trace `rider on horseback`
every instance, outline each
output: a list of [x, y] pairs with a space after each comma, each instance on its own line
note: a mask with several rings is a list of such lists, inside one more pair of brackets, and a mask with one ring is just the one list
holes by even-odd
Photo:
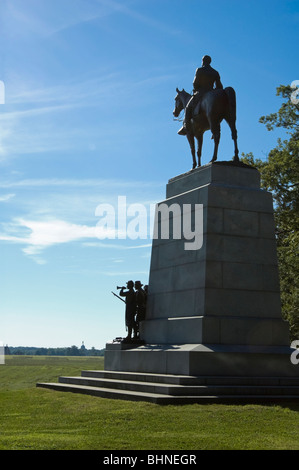
[[185, 112], [185, 117], [183, 126], [178, 132], [179, 135], [186, 135], [191, 129], [191, 120], [196, 107], [198, 106], [197, 115], [200, 111], [200, 105], [201, 99], [205, 93], [214, 89], [214, 83], [216, 89], [223, 89], [223, 86], [221, 82], [219, 73], [210, 66], [211, 60], [212, 60], [210, 56], [205, 55], [202, 59], [202, 67], [197, 68], [194, 79], [193, 84], [193, 95], [189, 101], [186, 107]]

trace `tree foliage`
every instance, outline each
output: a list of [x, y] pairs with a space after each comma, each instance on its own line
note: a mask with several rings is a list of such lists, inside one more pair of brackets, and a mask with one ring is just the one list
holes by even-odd
[[5, 346], [5, 355], [26, 355], [49, 356], [103, 356], [106, 349], [95, 349], [93, 346], [91, 349], [81, 348], [79, 349], [77, 346], [73, 345], [70, 347], [50, 348], [40, 347], [22, 347], [24, 346], [17, 347]]
[[278, 112], [260, 118], [260, 122], [266, 125], [267, 129], [271, 131], [275, 128], [284, 128], [287, 138], [278, 140], [276, 147], [271, 150], [266, 160], [257, 159], [250, 153], [242, 157], [243, 161], [258, 168], [261, 175], [261, 184], [264, 189], [272, 192], [274, 203], [274, 210], [276, 226], [276, 233], [280, 280], [282, 307], [283, 316], [290, 322], [291, 339], [299, 339], [299, 289], [298, 285], [299, 271], [298, 250], [299, 246], [299, 138], [299, 104], [293, 99], [294, 93], [293, 87], [280, 85], [277, 89], [277, 95], [285, 99]]

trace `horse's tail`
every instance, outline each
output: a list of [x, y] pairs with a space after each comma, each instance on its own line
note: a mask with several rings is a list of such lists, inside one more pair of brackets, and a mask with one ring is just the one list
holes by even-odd
[[228, 98], [229, 106], [229, 120], [232, 122], [236, 121], [236, 95], [235, 90], [231, 87], [226, 87], [224, 90]]

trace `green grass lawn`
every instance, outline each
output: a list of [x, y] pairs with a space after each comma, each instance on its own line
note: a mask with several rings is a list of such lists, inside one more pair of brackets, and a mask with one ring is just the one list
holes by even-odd
[[103, 357], [65, 357], [7, 356], [5, 365], [0, 365], [0, 450], [164, 450], [269, 449], [299, 450], [299, 402], [280, 405], [223, 405], [213, 404], [205, 405], [161, 406], [144, 402], [133, 402], [108, 399], [36, 388], [36, 382], [48, 381], [56, 381], [60, 375], [80, 375], [82, 369], [103, 369]]

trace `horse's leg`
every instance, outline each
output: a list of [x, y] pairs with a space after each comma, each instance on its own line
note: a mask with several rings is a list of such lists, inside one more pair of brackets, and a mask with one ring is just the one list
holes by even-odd
[[225, 118], [231, 130], [231, 135], [234, 142], [234, 151], [235, 149], [233, 160], [234, 161], [236, 162], [239, 161], [239, 152], [237, 142], [237, 132], [235, 122], [235, 120], [231, 120], [230, 118]]
[[228, 105], [226, 109], [225, 115], [224, 117], [228, 124], [231, 130], [231, 133], [234, 144], [235, 151], [233, 159], [235, 162], [239, 161], [239, 152], [237, 142], [237, 132], [235, 122], [236, 124], [236, 97], [235, 92], [231, 87], [227, 87], [224, 91], [226, 92], [228, 99]]
[[187, 138], [190, 146], [193, 162], [192, 170], [193, 169], [197, 168], [196, 167], [195, 148], [195, 144], [194, 135], [190, 133], [187, 133]]
[[203, 135], [202, 133], [197, 137], [198, 145], [198, 149], [197, 153], [198, 161], [198, 167], [202, 166], [201, 165], [201, 157], [202, 149], [203, 139]]
[[221, 134], [220, 128], [220, 124], [219, 122], [216, 124], [213, 123], [211, 126], [211, 130], [214, 141], [214, 153], [211, 162], [215, 161], [217, 160], [218, 148], [220, 140], [220, 132]]
[[239, 152], [237, 142], [237, 131], [236, 129], [235, 122], [230, 125], [230, 126], [232, 133], [232, 138], [234, 142], [235, 151], [233, 160], [235, 161], [239, 161]]

